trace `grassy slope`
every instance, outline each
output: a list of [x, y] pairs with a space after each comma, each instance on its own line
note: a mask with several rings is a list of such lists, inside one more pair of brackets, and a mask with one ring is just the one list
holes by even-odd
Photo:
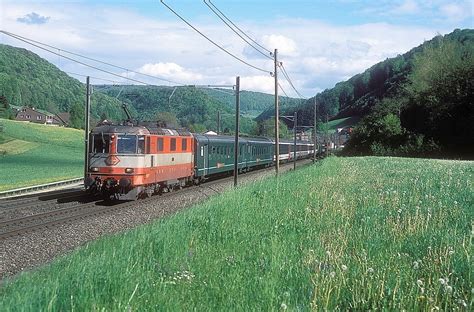
[[61, 180], [81, 176], [83, 168], [83, 131], [73, 129], [61, 128], [7, 120], [1, 119], [0, 123], [3, 124], [4, 131], [2, 135], [3, 140], [0, 143], [0, 154], [7, 153], [0, 157], [0, 191], [26, 186], [39, 184]]
[[343, 118], [330, 121], [327, 123], [328, 131], [331, 133], [337, 132], [337, 128], [351, 127], [357, 124], [361, 117], [357, 116], [353, 116], [351, 117]]
[[104, 308], [111, 310], [235, 310], [324, 309], [361, 310], [385, 308], [395, 310], [430, 310], [435, 307], [446, 310], [472, 305], [472, 246], [473, 164], [468, 162], [381, 158], [328, 158], [321, 163], [280, 177], [278, 182], [273, 178], [217, 196], [205, 203], [168, 218], [123, 234], [96, 241], [38, 271], [21, 275], [18, 279], [4, 284], [0, 291], [1, 310], [100, 310]]

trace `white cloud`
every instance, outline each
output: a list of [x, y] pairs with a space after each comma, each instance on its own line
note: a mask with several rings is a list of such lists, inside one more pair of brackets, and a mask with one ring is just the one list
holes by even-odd
[[50, 18], [51, 17], [42, 16], [35, 12], [32, 12], [22, 17], [17, 18], [17, 21], [22, 23], [29, 24], [43, 24], [47, 22]]
[[[59, 47], [64, 50], [70, 50], [128, 68], [182, 83], [219, 84], [234, 84], [236, 75], [241, 76], [242, 89], [273, 93], [274, 85], [273, 78], [246, 66], [219, 50], [177, 19], [170, 21], [158, 16], [152, 18], [124, 8], [109, 6], [94, 6], [86, 10], [80, 4], [68, 2], [60, 3], [11, 2], [0, 0], [2, 29]], [[257, 38], [259, 43], [271, 50], [278, 48], [279, 56], [295, 85], [303, 95], [312, 96], [316, 91], [331, 87], [337, 82], [360, 72], [380, 61], [404, 52], [435, 36], [437, 32], [444, 33], [451, 31], [452, 27], [436, 27], [401, 26], [385, 23], [369, 23], [358, 25], [334, 25], [315, 20], [296, 18], [267, 21], [237, 21], [241, 28], [252, 30], [252, 37]], [[256, 58], [252, 48], [248, 48], [243, 41], [217, 21], [209, 22], [204, 23], [194, 22], [197, 27], [231, 52], [258, 67], [273, 71], [273, 61], [260, 56]], [[73, 63], [37, 49], [0, 34], [0, 42], [25, 47], [37, 53], [62, 69], [98, 77], [116, 79], [104, 74]], [[47, 24], [29, 25], [17, 22], [17, 18], [24, 16], [32, 12], [51, 17]], [[295, 94], [281, 76], [284, 89], [291, 97]], [[455, 17], [456, 9], [445, 9]], [[136, 74], [135, 79], [151, 81]], [[116, 72], [123, 71], [105, 67]]]
[[394, 13], [401, 14], [413, 14], [418, 12], [419, 11], [419, 7], [416, 1], [412, 0], [405, 0], [404, 2], [393, 10]]
[[[274, 78], [273, 78], [269, 76], [257, 75], [255, 76], [242, 76], [241, 79], [241, 89], [244, 90], [251, 90], [263, 92], [268, 93], [273, 93], [274, 91]], [[234, 78], [230, 79], [229, 78], [229, 82], [234, 80], [232, 79]]]
[[[297, 55], [297, 45], [294, 40], [290, 38], [283, 35], [277, 35], [274, 34], [270, 35], [264, 35], [261, 40], [263, 44], [263, 46], [270, 47], [274, 47], [278, 48], [278, 53], [284, 55], [289, 56], [293, 56]], [[272, 52], [273, 48], [269, 48], [271, 49]]]
[[462, 21], [470, 16], [472, 17], [473, 12], [472, 2], [470, 3], [451, 3], [440, 6], [440, 11], [449, 21], [454, 22]]
[[138, 69], [139, 72], [150, 75], [163, 77], [171, 80], [175, 80], [181, 82], [195, 82], [200, 80], [204, 77], [200, 74], [185, 70], [183, 67], [175, 63], [163, 63], [156, 63], [152, 64], [150, 63], [144, 65]]

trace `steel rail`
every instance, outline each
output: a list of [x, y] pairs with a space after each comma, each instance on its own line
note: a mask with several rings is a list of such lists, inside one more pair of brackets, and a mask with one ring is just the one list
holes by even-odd
[[[150, 197], [137, 201], [132, 201], [120, 203], [113, 205], [97, 205], [97, 202], [76, 205], [72, 207], [57, 209], [51, 211], [4, 221], [0, 221], [0, 241], [9, 238], [32, 232], [41, 229], [45, 229], [93, 216], [99, 215], [117, 210], [134, 206], [138, 204], [143, 204], [151, 201], [155, 201], [156, 197]], [[189, 186], [178, 192], [170, 192], [164, 193], [160, 196], [173, 196], [182, 195], [189, 192], [199, 192], [207, 197], [211, 196], [203, 192], [203, 189], [209, 189], [215, 194], [220, 192], [211, 187], [214, 185], [225, 182], [231, 182], [233, 178], [232, 175], [224, 178], [214, 178], [203, 184]], [[260, 170], [255, 170], [249, 171], [255, 173], [269, 171], [273, 170], [271, 166]], [[307, 159], [301, 159], [298, 161], [303, 161]], [[291, 165], [289, 162], [285, 165]]]
[[75, 179], [71, 179], [65, 180], [49, 183], [39, 185], [20, 188], [0, 192], [0, 199], [9, 198], [21, 195], [26, 195], [37, 191], [50, 189], [52, 188], [79, 183], [83, 181], [83, 178], [73, 178]]

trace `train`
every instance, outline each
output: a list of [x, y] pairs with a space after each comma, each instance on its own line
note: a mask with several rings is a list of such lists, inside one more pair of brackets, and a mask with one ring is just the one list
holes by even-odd
[[[107, 124], [95, 127], [89, 134], [88, 168], [84, 180], [84, 188], [91, 194], [100, 194], [106, 199], [132, 200], [174, 190], [193, 184], [197, 185], [210, 178], [233, 173], [234, 169], [234, 150], [235, 140], [234, 136], [207, 134], [197, 134], [182, 130], [164, 128], [154, 124], [134, 125], [113, 125]], [[256, 169], [273, 166], [276, 161], [274, 140], [262, 137], [239, 137], [238, 156], [238, 172], [242, 173]], [[314, 144], [308, 141], [297, 140], [296, 145], [296, 155], [297, 159], [311, 157], [315, 151]], [[280, 162], [292, 161], [294, 157], [294, 142], [290, 140], [280, 140]]]

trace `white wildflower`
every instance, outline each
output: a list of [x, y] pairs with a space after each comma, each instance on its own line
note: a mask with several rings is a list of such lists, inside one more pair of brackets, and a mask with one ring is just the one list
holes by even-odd
[[452, 286], [448, 285], [446, 285], [445, 290], [446, 293], [451, 293], [452, 291]]
[[449, 255], [453, 255], [455, 253], [453, 249], [450, 249], [448, 252]]
[[329, 256], [331, 256], [331, 252], [330, 251], [326, 251], [326, 255]]
[[337, 275], [336, 274], [333, 270], [331, 273], [330, 271], [330, 277], [333, 278]]
[[445, 285], [446, 281], [442, 278], [438, 278], [440, 279], [438, 280], [441, 285]]
[[282, 303], [280, 307], [282, 310], [286, 310], [287, 309], [287, 305], [284, 303]]
[[414, 261], [413, 264], [413, 269], [418, 269], [419, 267], [419, 262], [418, 261]]
[[341, 267], [342, 271], [347, 271], [347, 269], [348, 269], [346, 265], [342, 265]]
[[370, 267], [367, 269], [367, 273], [371, 274], [374, 273], [374, 269]]
[[423, 281], [421, 280], [417, 280], [417, 285], [421, 287], [422, 285], [423, 287]]
[[463, 307], [467, 307], [467, 303], [462, 299], [458, 299], [457, 303], [463, 306]]

